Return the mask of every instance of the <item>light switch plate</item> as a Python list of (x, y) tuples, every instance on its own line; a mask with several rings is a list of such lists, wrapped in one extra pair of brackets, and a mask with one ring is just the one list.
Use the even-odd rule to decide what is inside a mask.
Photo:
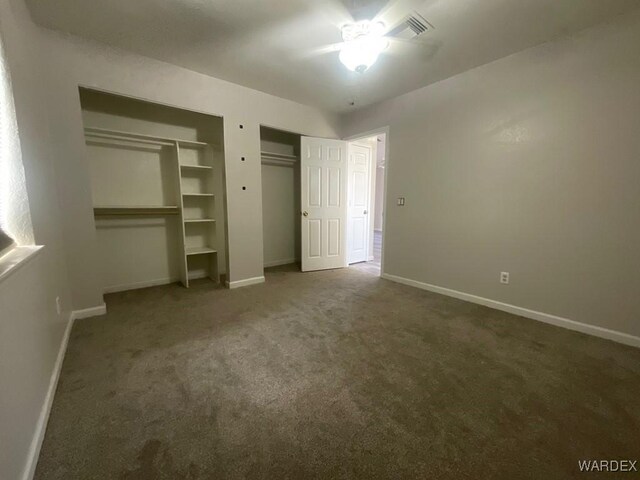
[(397, 205), (400, 206), (404, 206), (405, 204), (405, 197), (398, 197), (397, 200)]

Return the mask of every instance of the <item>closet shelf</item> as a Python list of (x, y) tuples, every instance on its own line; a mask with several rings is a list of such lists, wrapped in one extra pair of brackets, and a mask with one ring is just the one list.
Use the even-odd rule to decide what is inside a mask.
[(213, 197), (216, 196), (212, 193), (183, 193), (183, 196), (188, 197)]
[(207, 143), (195, 141), (181, 140), (176, 140), (179, 146), (191, 148), (195, 148), (202, 149), (200, 148), (205, 148), (209, 145)]
[(211, 166), (190, 165), (188, 165), (182, 164), (179, 168), (187, 170), (209, 171), (213, 170), (213, 167)]
[(298, 161), (298, 157), (294, 155), (283, 154), (271, 152), (267, 152), (263, 151), (261, 154), (261, 160), (262, 164), (270, 165), (283, 166), (294, 166)]
[(185, 251), (187, 256), (205, 254), (210, 254), (217, 253), (217, 250), (213, 249), (209, 247), (193, 247), (189, 248), (186, 248)]
[(184, 222), (187, 223), (211, 223), (216, 222), (216, 220), (211, 218), (202, 218), (198, 219), (184, 219)]
[(122, 131), (93, 127), (85, 127), (85, 136), (90, 137), (104, 138), (123, 141), (144, 143), (167, 146), (173, 146), (177, 145), (186, 147), (203, 149), (209, 146), (217, 147), (217, 145), (202, 142), (178, 139)]
[(147, 216), (170, 215), (179, 215), (179, 208), (176, 206), (94, 206), (94, 216)]

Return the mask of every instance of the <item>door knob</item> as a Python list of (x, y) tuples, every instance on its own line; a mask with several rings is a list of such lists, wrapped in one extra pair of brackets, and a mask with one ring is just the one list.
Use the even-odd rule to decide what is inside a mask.
[(306, 217), (308, 216), (308, 212), (307, 211), (303, 211), (305, 212), (302, 212), (302, 215)]

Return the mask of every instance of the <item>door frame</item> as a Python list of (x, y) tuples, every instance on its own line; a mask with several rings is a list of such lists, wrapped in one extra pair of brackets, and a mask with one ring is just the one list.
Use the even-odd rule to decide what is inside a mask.
[[(388, 191), (388, 182), (391, 165), (390, 156), (390, 127), (386, 126), (382, 127), (366, 131), (345, 138), (343, 139), (349, 143), (379, 135), (385, 134), (385, 170), (383, 192), (383, 200), (385, 207), (384, 211), (389, 212)], [(381, 264), (380, 273), (382, 277), (386, 273), (385, 266), (386, 235), (387, 229), (387, 223), (388, 214), (383, 218), (382, 237)]]

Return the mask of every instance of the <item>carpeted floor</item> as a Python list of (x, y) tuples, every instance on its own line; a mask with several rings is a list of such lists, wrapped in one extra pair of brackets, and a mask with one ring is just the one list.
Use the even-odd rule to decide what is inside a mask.
[(268, 273), (266, 284), (229, 291), (204, 284), (188, 290), (175, 285), (107, 295), (108, 315), (75, 323), (36, 473), (37, 480), (110, 479), (370, 479), (599, 478), (578, 472), (578, 460), (640, 458), (640, 350), (390, 282), (354, 269), (301, 274), (281, 267)]

